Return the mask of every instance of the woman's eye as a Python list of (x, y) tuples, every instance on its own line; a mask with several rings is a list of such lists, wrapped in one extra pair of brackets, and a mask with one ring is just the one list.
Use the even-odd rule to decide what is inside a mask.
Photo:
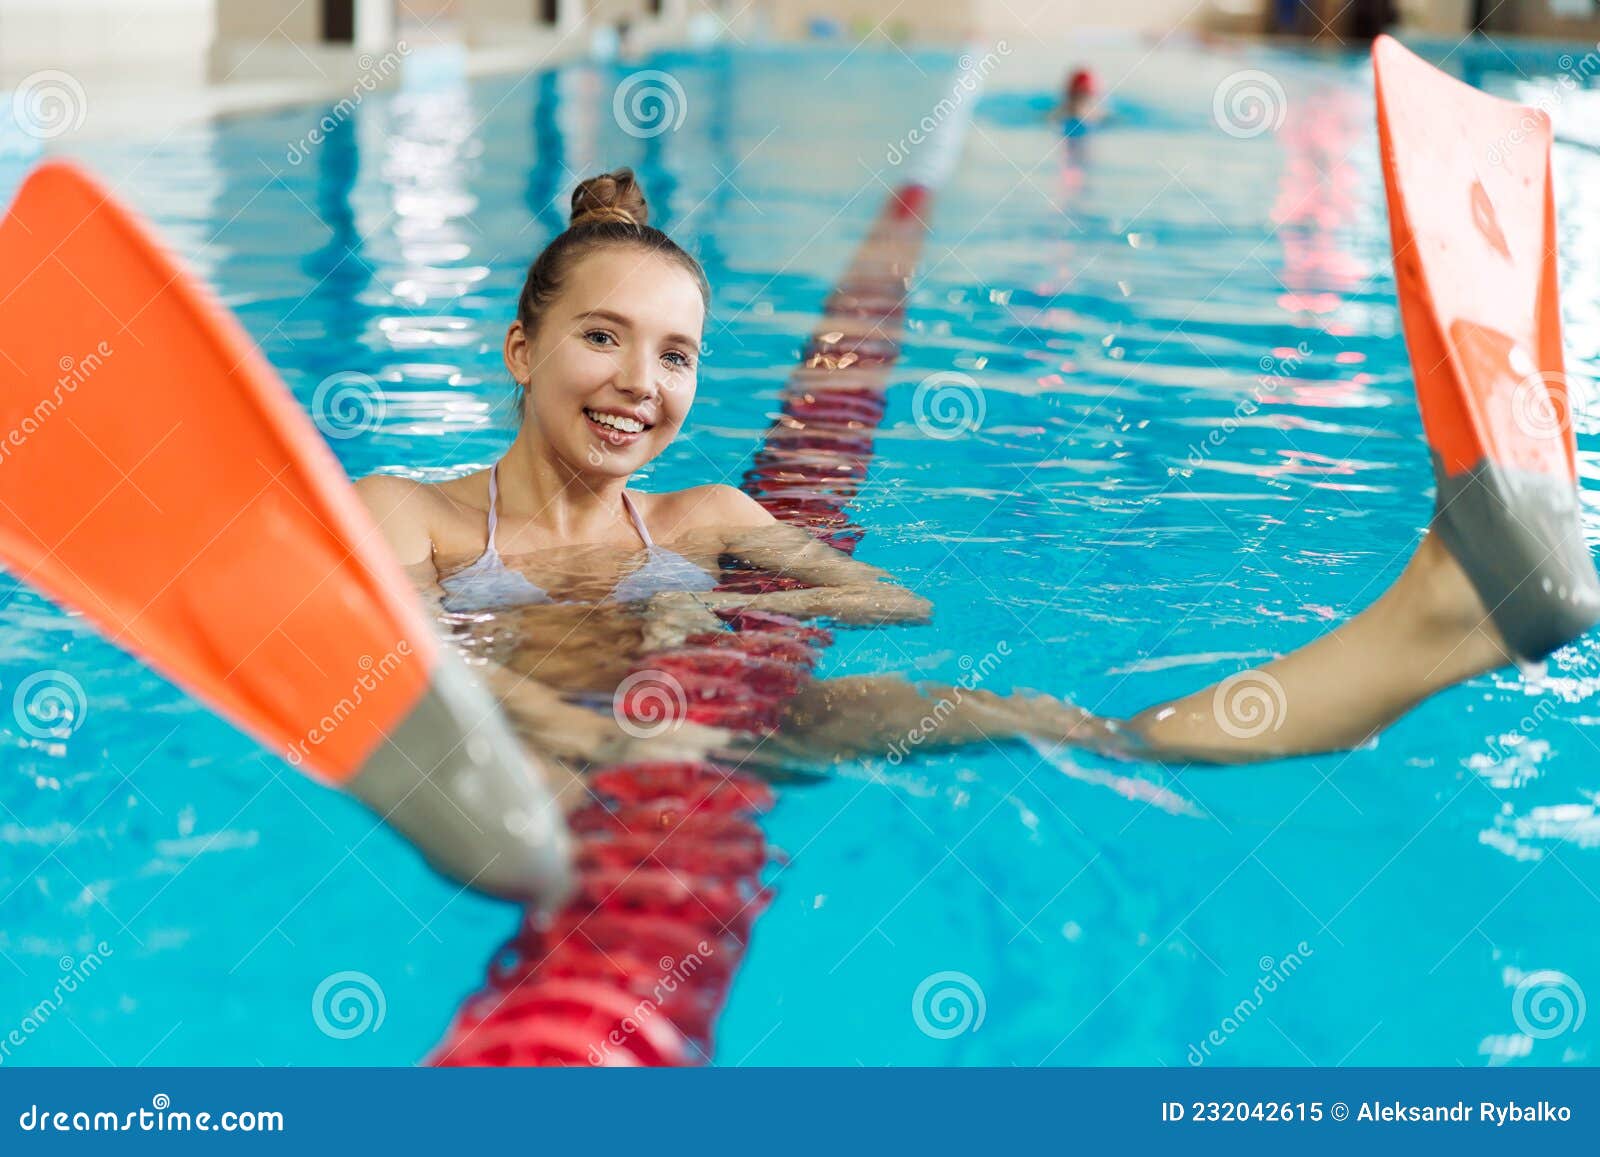
[(592, 343), (600, 345), (610, 344), (615, 342), (614, 336), (607, 331), (601, 330), (593, 330), (585, 333), (585, 338)]
[(663, 359), (676, 368), (688, 368), (692, 366), (692, 361), (685, 355), (677, 351), (669, 351), (663, 355)]

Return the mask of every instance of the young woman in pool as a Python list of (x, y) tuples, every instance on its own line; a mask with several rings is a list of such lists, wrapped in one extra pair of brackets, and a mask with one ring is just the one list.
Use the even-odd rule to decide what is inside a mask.
[[(462, 614), (470, 650), (487, 659), (485, 676), (530, 744), (571, 763), (704, 752), (729, 737), (687, 724), (648, 744), (628, 739), (609, 714), (573, 703), (573, 696), (609, 696), (639, 654), (716, 624), (710, 609), (741, 606), (856, 625), (924, 622), (931, 605), (884, 574), (778, 522), (742, 491), (718, 483), (658, 495), (627, 491), (626, 480), (675, 439), (691, 410), (709, 291), (698, 262), (647, 223), (646, 202), (629, 170), (585, 180), (574, 193), (571, 224), (533, 263), (504, 343), (504, 361), (521, 390), (521, 425), (511, 446), (494, 466), (435, 486), (380, 474), (357, 484), (392, 547), (435, 608)], [(1235, 762), (1343, 748), (1361, 743), (1429, 695), (1514, 658), (1467, 575), (1436, 532), (1429, 532), (1393, 586), (1369, 608), (1299, 651), (1117, 724), (1044, 696), (1008, 696), (914, 684), (894, 676), (812, 681), (792, 702), (773, 748), (814, 760), (880, 752), (906, 736), (941, 698), (948, 712), (928, 745), (1031, 736), (1153, 758)], [(725, 555), (804, 581), (809, 589), (749, 595), (712, 592), (718, 559)]]

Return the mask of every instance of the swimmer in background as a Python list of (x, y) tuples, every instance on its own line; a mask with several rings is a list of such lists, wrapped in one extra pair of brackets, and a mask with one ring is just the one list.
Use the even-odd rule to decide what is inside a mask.
[(1064, 85), (1061, 100), (1049, 114), (1050, 118), (1062, 122), (1064, 132), (1070, 135), (1077, 135), (1103, 122), (1110, 114), (1106, 102), (1100, 92), (1098, 82), (1091, 70), (1081, 68), (1072, 72)]

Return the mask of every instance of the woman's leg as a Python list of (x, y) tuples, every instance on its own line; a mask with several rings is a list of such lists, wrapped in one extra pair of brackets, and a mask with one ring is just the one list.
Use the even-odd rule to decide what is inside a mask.
[(1282, 658), (1230, 678), (1184, 698), (1146, 710), (1129, 721), (1128, 729), (1152, 756), (1220, 762), (1237, 762), (1350, 748), (1359, 745), (1427, 697), (1512, 659), (1463, 569), (1430, 532), (1394, 584), (1374, 604), (1332, 632)]
[(921, 750), (989, 741), (1005, 741), (1031, 735), (1055, 740), (1070, 735), (1072, 742), (1094, 746), (1096, 737), (1107, 740), (1110, 723), (1048, 696), (1002, 695), (976, 688), (930, 683), (913, 683), (897, 675), (847, 677), (809, 682), (786, 704), (777, 733), (762, 742), (758, 757), (799, 765), (859, 757), (887, 757), (897, 762)]
[(1045, 696), (1003, 696), (982, 690), (911, 682), (892, 676), (855, 677), (812, 682), (788, 705), (780, 732), (766, 743), (768, 757), (822, 760), (867, 756), (908, 757), (919, 749), (1030, 736), (1124, 755), (1231, 763), (1343, 749), (1360, 744), (1430, 695), (1510, 661), (1510, 656), (1461, 567), (1430, 533), (1390, 589), (1371, 606), (1335, 630), (1280, 659), (1226, 679), (1189, 696), (1147, 710), (1120, 724)]

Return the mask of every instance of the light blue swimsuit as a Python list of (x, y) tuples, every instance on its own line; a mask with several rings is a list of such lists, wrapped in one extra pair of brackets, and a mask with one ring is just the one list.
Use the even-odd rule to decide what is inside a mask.
[[(450, 612), (473, 613), (554, 601), (546, 591), (503, 562), (495, 542), (498, 498), (497, 466), (490, 470), (486, 549), (471, 565), (441, 580), (445, 593), (444, 608)], [(658, 593), (670, 591), (710, 591), (716, 586), (716, 580), (680, 554), (656, 545), (627, 493), (622, 493), (623, 504), (646, 549), (645, 561), (636, 569), (621, 578), (608, 597), (623, 602), (643, 601)]]

